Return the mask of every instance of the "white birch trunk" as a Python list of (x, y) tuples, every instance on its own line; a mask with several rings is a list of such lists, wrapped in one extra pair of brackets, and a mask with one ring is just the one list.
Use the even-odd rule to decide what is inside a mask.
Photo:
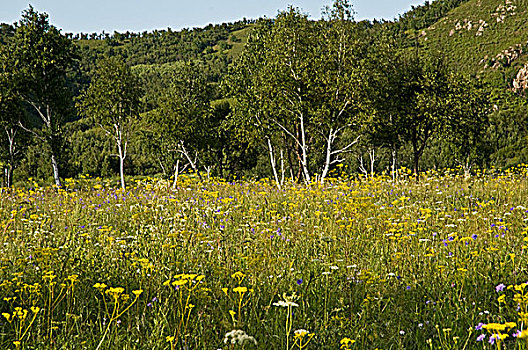
[(301, 141), (302, 159), (301, 163), (303, 170), (304, 175), (306, 184), (309, 184), (311, 180), (309, 171), (308, 166), (308, 159), (307, 150), (306, 137), (304, 123), (304, 116), (301, 112), (300, 118), (301, 136)]
[(198, 176), (201, 182), (202, 181), (203, 181), (202, 177), (196, 165), (196, 158), (195, 161), (192, 160), (187, 150), (184, 145), (184, 141), (180, 141), (180, 151), (187, 159), (191, 167)]
[(284, 160), (283, 151), (282, 148), (280, 152), (281, 156), (281, 187), (284, 184), (285, 176)]
[(395, 149), (393, 149), (391, 153), (392, 153), (392, 162), (391, 166), (392, 168), (392, 181), (395, 182), (396, 178), (396, 170), (397, 154)]
[(120, 167), (120, 180), (123, 191), (125, 191), (126, 187), (124, 173), (124, 161), (127, 155), (127, 143), (126, 139), (123, 143), (123, 132), (121, 124), (117, 123), (118, 124), (114, 124), (114, 127), (116, 134), (115, 138), (118, 150), (119, 163)]
[(126, 189), (124, 174), (124, 160), (125, 158), (121, 142), (120, 140), (117, 145), (118, 147), (118, 151), (120, 170), (120, 178), (121, 186), (124, 192)]
[(5, 130), (7, 135), (9, 146), (9, 154), (10, 162), (7, 166), (5, 173), (6, 179), (6, 187), (11, 187), (14, 167), (14, 161), (16, 153), (17, 153), (16, 148), (15, 138), (16, 136), (16, 131), (17, 130), (12, 127), (10, 129), (6, 127)]
[[(347, 126), (344, 126), (335, 130), (332, 128), (330, 128), (327, 138), (326, 151), (325, 161), (320, 180), (320, 184), (324, 184), (324, 181), (330, 170), (330, 168), (333, 164), (342, 162), (344, 160), (339, 158), (339, 154), (349, 152), (351, 147), (359, 141), (360, 135), (353, 141), (344, 147), (340, 149), (334, 149), (334, 145), (338, 135)], [(362, 163), (362, 157), (361, 160)]]
[(359, 166), (359, 170), (364, 174), (366, 179), (368, 180), (368, 172), (365, 167), (364, 164), (363, 156), (360, 156), (359, 159), (360, 164)]
[(53, 173), (55, 184), (57, 188), (61, 188), (61, 183), (59, 175), (59, 169), (57, 161), (54, 153), (52, 149), (51, 154), (51, 164), (52, 162)]
[(266, 137), (271, 166), (276, 184), (279, 190), (281, 189), (281, 184), (279, 180), (276, 165), (276, 161), (273, 148), (270, 137)]
[(177, 185), (179, 174), (179, 166), (180, 160), (178, 159), (176, 163), (174, 175), (174, 180), (172, 186), (173, 190), (174, 189), (178, 186)]
[(376, 149), (372, 148), (370, 149), (369, 150), (370, 168), (371, 179), (372, 178), (374, 178), (374, 167), (376, 159), (375, 156), (375, 150)]
[(331, 128), (327, 139), (326, 152), (324, 167), (321, 175), (321, 179), (320, 180), (321, 184), (324, 184), (324, 181), (329, 171), (332, 159), (331, 160), (332, 152), (332, 145), (333, 139), (332, 141), (333, 129)]

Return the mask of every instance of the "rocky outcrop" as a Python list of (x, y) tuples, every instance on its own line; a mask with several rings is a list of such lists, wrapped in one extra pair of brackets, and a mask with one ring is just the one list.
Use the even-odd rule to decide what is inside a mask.
[(517, 7), (518, 6), (514, 5), (512, 0), (506, 0), (504, 5), (502, 4), (501, 4), (496, 8), (495, 12), (491, 14), (491, 16), (496, 18), (497, 23), (503, 23), (507, 16), (515, 16)]
[(527, 92), (528, 92), (528, 64), (527, 64), (522, 68), (520, 69), (516, 77), (513, 81), (513, 88), (517, 93), (521, 93), (523, 94)]
[(528, 42), (524, 44), (517, 44), (510, 47), (502, 51), (494, 57), (493, 56), (490, 60), (489, 56), (484, 57), (479, 63), (484, 65), (484, 69), (490, 68), (493, 69), (497, 69), (501, 67), (505, 67), (509, 66), (522, 55), (526, 54), (528, 51)]

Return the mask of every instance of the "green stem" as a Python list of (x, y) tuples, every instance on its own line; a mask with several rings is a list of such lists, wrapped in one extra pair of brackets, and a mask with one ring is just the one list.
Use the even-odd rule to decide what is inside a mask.
[(107, 327), (96, 349), (97, 350), (99, 350), (104, 340), (112, 322), (114, 319), (114, 314), (116, 313), (117, 305), (118, 305), (116, 300), (116, 303), (114, 304), (114, 308), (110, 319)]

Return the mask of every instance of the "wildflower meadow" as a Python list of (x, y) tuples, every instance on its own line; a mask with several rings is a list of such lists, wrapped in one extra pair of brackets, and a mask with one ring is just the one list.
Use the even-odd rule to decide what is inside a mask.
[(404, 170), (396, 180), (389, 176), (359, 177), (336, 173), (324, 185), (288, 183), (279, 190), (272, 181), (243, 179), (230, 182), (213, 178), (200, 181), (193, 175), (181, 175), (175, 189), (170, 182), (152, 178), (138, 179), (124, 192), (111, 181), (87, 177), (66, 181), (60, 190), (29, 181), (25, 188), (3, 188), (0, 195), (0, 349), (432, 349), (527, 349), (528, 329), (528, 277), (525, 251), (528, 247), (528, 166), (522, 166), (502, 171), (491, 169), (465, 177), (459, 169), (424, 173), (417, 179)]

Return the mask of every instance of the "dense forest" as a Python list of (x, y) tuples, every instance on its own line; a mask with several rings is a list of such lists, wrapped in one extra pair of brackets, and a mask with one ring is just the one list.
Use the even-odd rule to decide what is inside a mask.
[[(200, 177), (272, 177), (279, 188), (288, 179), (300, 182), (322, 182), (335, 172), (370, 174), (384, 172), (395, 175), (403, 166), (417, 173), (433, 168), (458, 167), (467, 174), (480, 167), (507, 167), (528, 161), (526, 100), (523, 89), (513, 89), (526, 60), (521, 41), (513, 58), (503, 51), (500, 40), (493, 41), (493, 52), (486, 53), (478, 41), (504, 37), (505, 50), (528, 33), (521, 25), (508, 27), (508, 21), (528, 19), (521, 0), (516, 11), (500, 0), (436, 0), (414, 8), (393, 21), (355, 21), (353, 8), (347, 0), (337, 0), (325, 10), (321, 20), (312, 20), (300, 9), (291, 7), (271, 19), (248, 20), (177, 31), (169, 29), (138, 33), (64, 33), (49, 23), (49, 15), (27, 8), (17, 23), (0, 25), (0, 162), (4, 187), (29, 178), (60, 186), (65, 178), (84, 176), (119, 177), (124, 189), (127, 176), (159, 176), (176, 182), (180, 173), (193, 172)], [(476, 7), (497, 22), (468, 19)], [(494, 69), (481, 68), (477, 54)], [(516, 35), (503, 36), (509, 29)]]

